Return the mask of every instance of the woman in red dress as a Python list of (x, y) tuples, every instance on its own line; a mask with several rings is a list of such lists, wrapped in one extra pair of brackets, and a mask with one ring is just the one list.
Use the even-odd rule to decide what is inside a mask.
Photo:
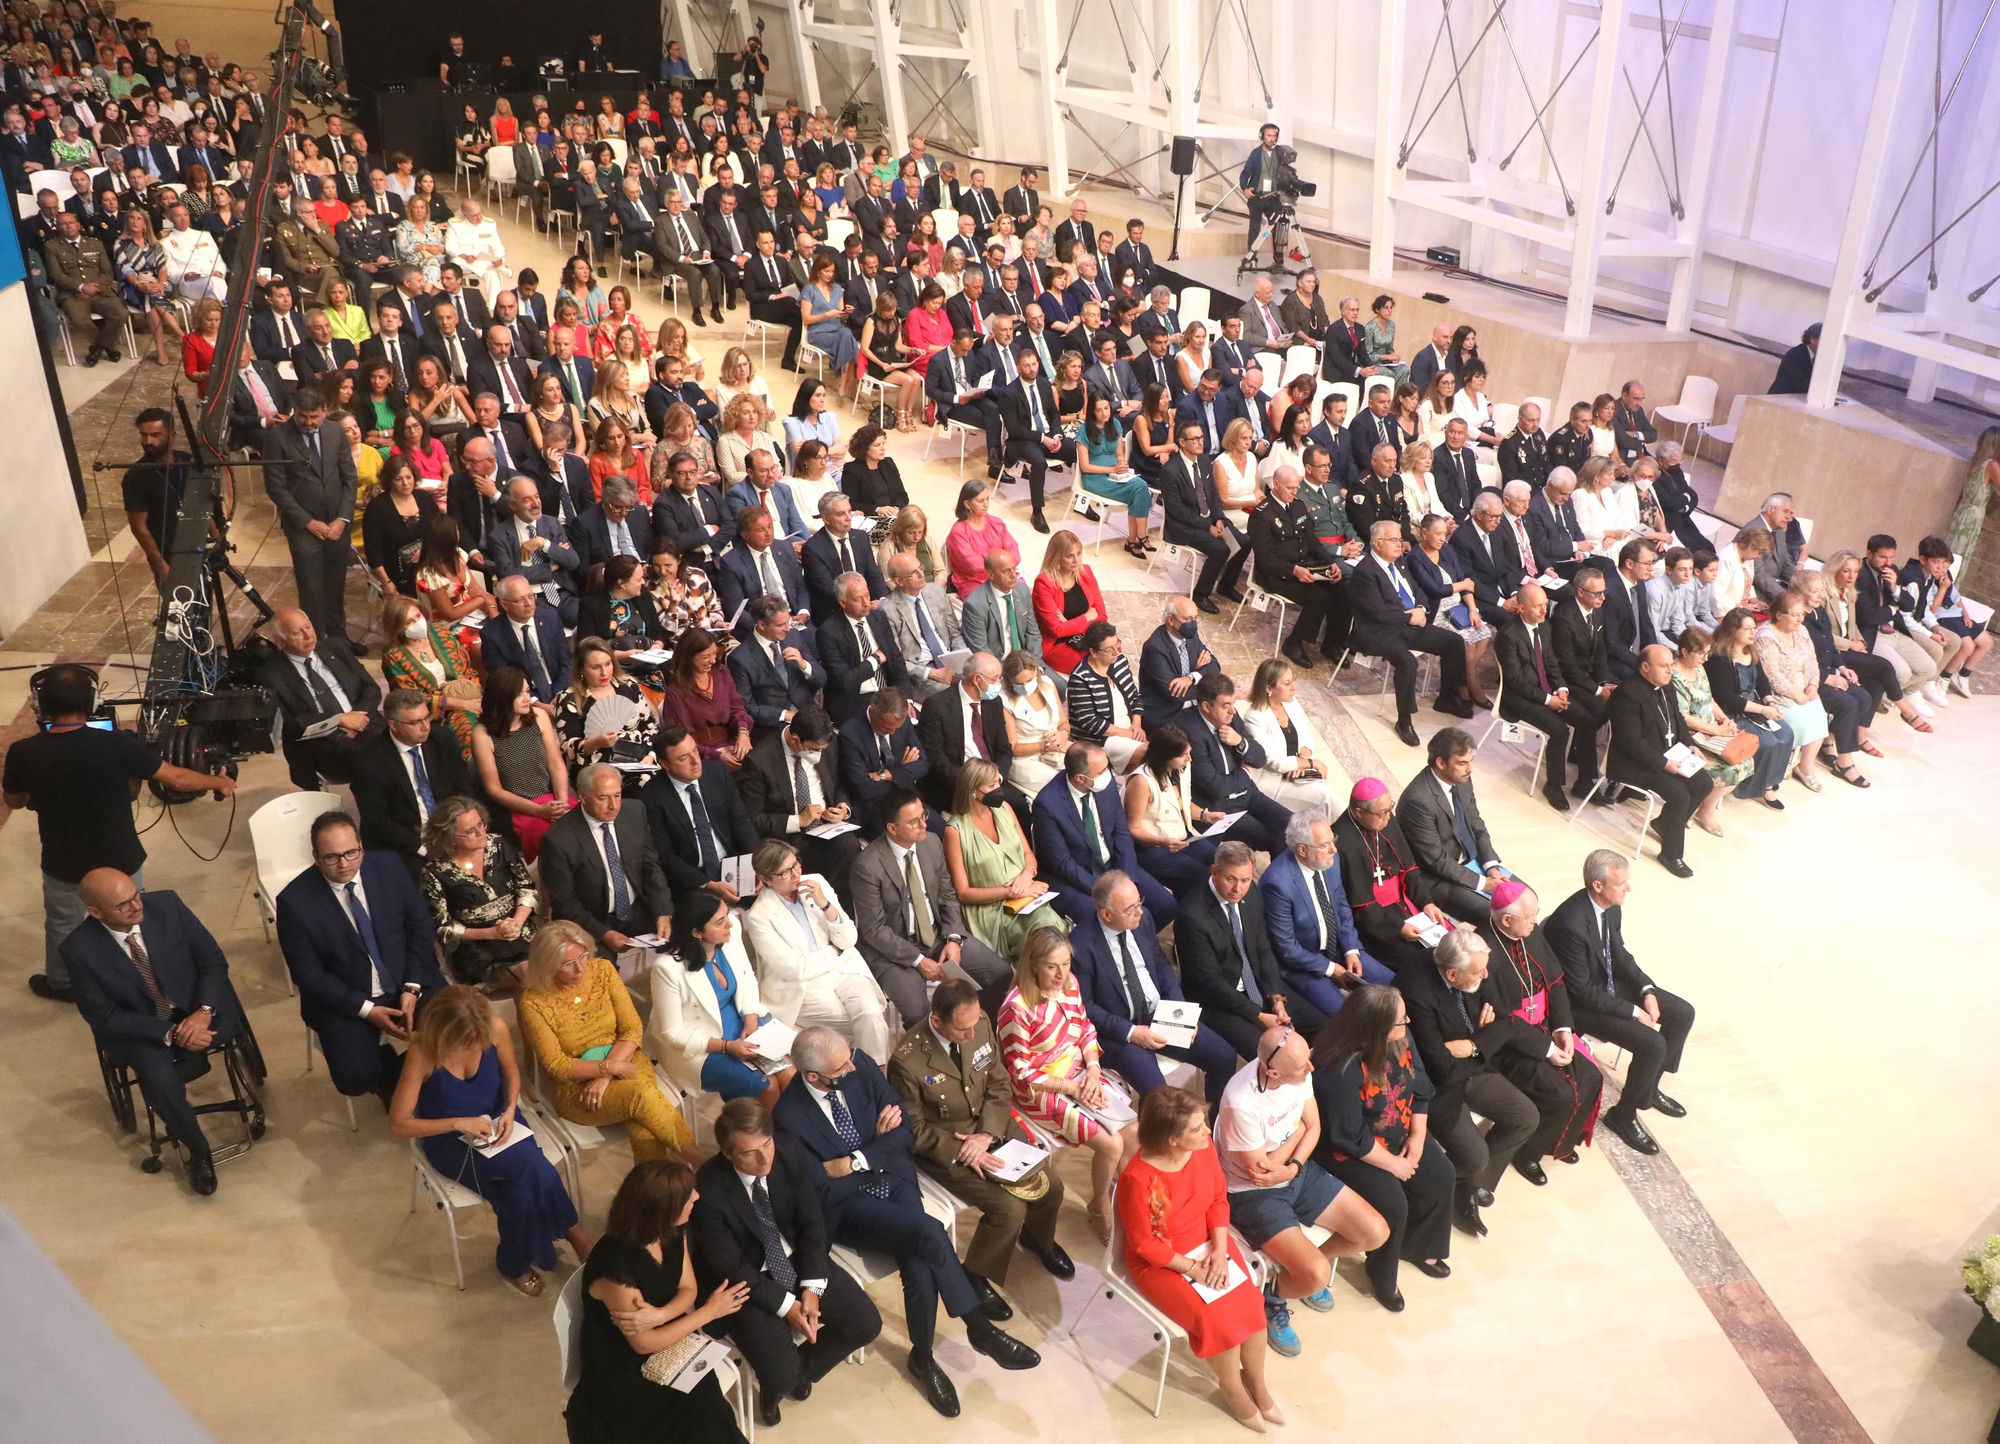
[[(1141, 1104), (1138, 1131), (1140, 1151), (1119, 1181), (1116, 1204), (1129, 1276), (1144, 1295), (1186, 1331), (1194, 1354), (1210, 1361), (1233, 1417), (1247, 1428), (1263, 1433), (1263, 1421), (1281, 1425), (1285, 1421), (1265, 1382), (1267, 1343), (1262, 1297), (1229, 1233), (1230, 1204), (1201, 1099), (1178, 1088), (1164, 1087), (1149, 1093)], [(1211, 1302), (1203, 1300), (1193, 1286), (1221, 1287), (1229, 1278), (1231, 1260), (1242, 1273), (1243, 1281)]]

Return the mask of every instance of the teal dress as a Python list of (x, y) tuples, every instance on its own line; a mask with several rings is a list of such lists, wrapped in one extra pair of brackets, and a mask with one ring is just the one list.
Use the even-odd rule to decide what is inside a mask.
[[(1151, 492), (1144, 480), (1135, 475), (1122, 480), (1114, 480), (1104, 472), (1082, 472), (1084, 490), (1125, 507), (1133, 518), (1143, 519), (1150, 513)], [(1120, 438), (1126, 433), (1123, 423), (1114, 418), (1105, 432), (1096, 435), (1088, 424), (1079, 431), (1076, 439), (1093, 465), (1107, 466), (1117, 464)]]
[[(715, 1052), (704, 1058), (700, 1077), (703, 1089), (717, 1094), (726, 1101), (762, 1095), (770, 1080), (757, 1068), (724, 1052)], [(715, 991), (720, 1011), (721, 1029), (719, 1036), (725, 1041), (735, 1041), (745, 1035), (745, 1021), (737, 1005), (737, 980), (724, 948), (719, 948), (706, 966), (709, 980)]]

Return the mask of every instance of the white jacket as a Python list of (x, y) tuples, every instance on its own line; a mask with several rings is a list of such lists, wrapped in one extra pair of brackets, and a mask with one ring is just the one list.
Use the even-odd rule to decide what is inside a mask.
[[(702, 1091), (700, 1073), (708, 1055), (708, 1040), (722, 1036), (719, 998), (705, 968), (689, 971), (679, 957), (662, 951), (657, 954), (651, 968), (652, 1001), (645, 1039), (648, 1051), (678, 1087), (693, 1094)], [(752, 1020), (769, 1011), (761, 996), (757, 977), (742, 937), (741, 916), (734, 916), (732, 936), (723, 951), (736, 980), (736, 1005), (748, 1031)]]
[(858, 928), (844, 912), (827, 881), (815, 874), (808, 877), (817, 882), (830, 903), (824, 911), (808, 899), (805, 904), (812, 923), (810, 935), (803, 932), (793, 910), (769, 887), (762, 888), (744, 918), (744, 934), (755, 963), (764, 1006), (789, 1025), (795, 1025), (803, 998), (810, 989), (845, 973), (865, 979), (884, 1006), (887, 1001), (856, 947)]

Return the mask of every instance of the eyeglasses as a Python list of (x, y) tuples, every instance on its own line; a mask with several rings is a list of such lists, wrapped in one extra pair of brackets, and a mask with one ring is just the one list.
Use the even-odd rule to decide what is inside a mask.
[(321, 862), (328, 863), (346, 864), (360, 860), (364, 854), (364, 850), (361, 846), (338, 853), (322, 853), (318, 855)]

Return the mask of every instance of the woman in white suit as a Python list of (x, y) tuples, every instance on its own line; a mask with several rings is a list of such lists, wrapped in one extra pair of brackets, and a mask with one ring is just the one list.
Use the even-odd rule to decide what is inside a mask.
[[(1325, 806), (1328, 816), (1337, 816), (1345, 806), (1345, 779), (1336, 780), (1332, 757), (1314, 723), (1296, 697), (1294, 667), (1281, 656), (1262, 661), (1254, 675), (1249, 707), (1240, 714), (1247, 733), (1262, 749), (1268, 762), (1253, 773), (1258, 789), (1276, 802), (1295, 811), (1314, 806)], [(1322, 774), (1318, 779), (1294, 775), (1316, 770)]]
[(758, 1097), (770, 1108), (792, 1075), (789, 1067), (767, 1075), (748, 1039), (773, 1016), (764, 1004), (742, 935), (739, 916), (713, 893), (701, 892), (686, 896), (676, 905), (672, 938), (652, 963), (652, 1005), (647, 1034), (649, 1050), (683, 1094), (715, 1093), (725, 1101), (747, 1096)]
[(885, 996), (857, 949), (858, 930), (822, 877), (804, 875), (796, 851), (787, 843), (771, 839), (760, 846), (752, 857), (761, 888), (744, 919), (744, 932), (756, 964), (760, 994), (769, 1010), (792, 1027), (827, 1026), (885, 1067), (890, 1045)]

